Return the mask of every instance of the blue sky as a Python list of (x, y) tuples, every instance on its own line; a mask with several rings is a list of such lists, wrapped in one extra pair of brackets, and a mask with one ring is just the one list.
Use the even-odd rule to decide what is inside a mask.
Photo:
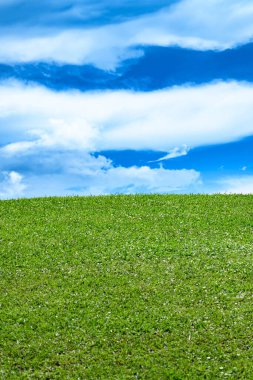
[(129, 0), (113, 1), (61, 0), (37, 2), (24, 0), (0, 0), (0, 199), (52, 195), (89, 195), (127, 193), (211, 193), (216, 192), (253, 193), (253, 165), (252, 158), (253, 136), (253, 3), (247, 0), (150, 0), (134, 2)]

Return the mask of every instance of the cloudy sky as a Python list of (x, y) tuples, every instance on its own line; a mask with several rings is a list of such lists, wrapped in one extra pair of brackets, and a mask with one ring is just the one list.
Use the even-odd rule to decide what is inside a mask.
[(127, 193), (209, 193), (218, 192), (253, 193), (253, 22), (253, 4), (251, 0), (113, 0), (59, 0), (38, 2), (31, 0), (0, 0), (0, 199), (23, 197), (58, 195), (90, 195)]

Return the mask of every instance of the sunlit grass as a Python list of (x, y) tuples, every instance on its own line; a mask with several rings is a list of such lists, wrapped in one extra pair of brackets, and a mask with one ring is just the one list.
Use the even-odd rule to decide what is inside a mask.
[(253, 379), (253, 352), (253, 196), (231, 195), (169, 195), (127, 196), (56, 198), (6, 201), (0, 203), (0, 379), (208, 379)]

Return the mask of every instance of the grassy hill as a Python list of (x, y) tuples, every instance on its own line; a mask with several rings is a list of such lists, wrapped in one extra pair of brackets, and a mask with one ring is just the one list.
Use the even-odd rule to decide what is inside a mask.
[(83, 197), (1, 201), (0, 207), (0, 379), (229, 379), (253, 379), (253, 196), (231, 195), (159, 195), (145, 196), (132, 196)]

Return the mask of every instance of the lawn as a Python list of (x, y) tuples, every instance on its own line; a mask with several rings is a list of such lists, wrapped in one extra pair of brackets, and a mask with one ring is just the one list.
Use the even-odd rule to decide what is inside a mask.
[(123, 196), (25, 199), (0, 201), (0, 379), (155, 379), (253, 379), (253, 195), (137, 195)]

